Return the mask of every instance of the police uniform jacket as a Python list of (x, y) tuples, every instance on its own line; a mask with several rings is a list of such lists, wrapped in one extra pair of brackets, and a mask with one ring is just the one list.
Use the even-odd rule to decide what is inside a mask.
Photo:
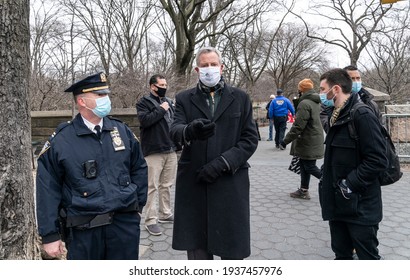
[[(72, 122), (61, 124), (45, 146), (38, 160), (38, 166), (36, 184), (37, 214), (39, 233), (45, 244), (59, 239), (57, 222), (60, 208), (65, 209), (67, 217), (74, 217), (96, 215), (127, 209), (141, 211), (146, 202), (147, 192), (147, 167), (141, 151), (139, 143), (129, 128), (121, 121), (105, 117), (103, 123), (101, 141), (84, 123), (79, 113)], [(97, 169), (96, 178), (85, 178), (84, 162), (95, 159)], [(113, 137), (117, 130), (125, 148), (115, 152), (113, 144)]]
[[(354, 115), (353, 121), (350, 116), (350, 110), (355, 103), (359, 102), (357, 98), (350, 97), (345, 106), (341, 111), (334, 125), (330, 127), (325, 140), (325, 152), (322, 181), (319, 185), (319, 195), (322, 212), (322, 216), (324, 220), (335, 220), (364, 225), (375, 225), (382, 220), (382, 203), (381, 188), (378, 179), (378, 175), (387, 168), (387, 159), (385, 155), (385, 142), (381, 133), (379, 121), (372, 111), (368, 106), (363, 106), (358, 108)], [(348, 199), (344, 198), (337, 184), (337, 181), (346, 178), (348, 187), (352, 190), (352, 194), (347, 194)], [(354, 121), (356, 132), (359, 138), (357, 141), (350, 136), (348, 122)]]
[[(209, 253), (220, 256), (240, 258), (244, 258), (250, 255), (250, 222), (248, 160), (257, 148), (258, 136), (255, 124), (252, 115), (252, 105), (248, 96), (244, 91), (225, 85), (222, 95), (213, 117), (207, 104), (205, 94), (197, 87), (179, 93), (176, 97), (176, 110), (173, 124), (171, 128), (171, 135), (175, 141), (182, 141), (184, 127), (195, 119), (206, 118), (216, 123), (215, 135), (203, 141), (196, 140), (184, 146), (178, 165), (175, 201), (175, 216), (173, 238), (173, 248), (179, 250), (206, 249)], [(230, 171), (222, 174), (213, 184), (199, 183), (196, 178), (197, 171), (204, 165), (222, 155), (229, 164)]]
[(323, 158), (324, 152), (324, 136), (320, 118), (320, 105), (321, 103), (319, 95), (312, 90), (310, 90), (302, 95), (298, 104), (295, 121), (284, 139), (285, 144), (292, 143), (290, 154), (306, 160), (314, 160)]

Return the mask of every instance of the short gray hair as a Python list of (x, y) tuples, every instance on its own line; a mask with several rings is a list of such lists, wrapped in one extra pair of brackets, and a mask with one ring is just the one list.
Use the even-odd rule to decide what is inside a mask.
[(204, 47), (200, 49), (196, 55), (196, 63), (197, 67), (199, 64), (199, 58), (202, 54), (209, 53), (213, 52), (216, 53), (219, 59), (219, 63), (222, 64), (222, 57), (220, 51), (213, 47)]

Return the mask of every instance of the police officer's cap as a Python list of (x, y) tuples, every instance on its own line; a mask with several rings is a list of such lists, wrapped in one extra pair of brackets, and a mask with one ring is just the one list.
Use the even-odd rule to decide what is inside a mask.
[(92, 92), (98, 94), (109, 94), (110, 90), (107, 83), (107, 79), (105, 74), (101, 72), (100, 73), (89, 76), (73, 84), (68, 88), (64, 91), (67, 92), (73, 92), (74, 96), (82, 93)]
[(277, 94), (282, 94), (283, 92), (283, 90), (281, 89), (277, 89)]

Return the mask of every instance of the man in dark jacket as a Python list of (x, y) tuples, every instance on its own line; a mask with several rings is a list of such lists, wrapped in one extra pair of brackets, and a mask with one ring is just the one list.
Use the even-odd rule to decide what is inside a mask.
[[(325, 142), (325, 152), (322, 181), (319, 186), (319, 194), (323, 220), (329, 220), (331, 239), (331, 247), (335, 254), (336, 259), (352, 259), (354, 248), (359, 259), (379, 259), (377, 232), (382, 216), (382, 203), (381, 188), (378, 179), (378, 174), (387, 168), (387, 160), (384, 154), (385, 146), (378, 119), (368, 106), (359, 107), (351, 120), (350, 111), (359, 100), (351, 94), (352, 80), (344, 69), (333, 69), (323, 74), (320, 78), (320, 91), (326, 95), (328, 100), (333, 99), (334, 105), (329, 122), (329, 128)], [(357, 129), (358, 139), (350, 138), (349, 124), (352, 120)]]
[(323, 158), (324, 152), (324, 147), (323, 143), (324, 139), (323, 131), (320, 120), (320, 97), (313, 89), (314, 87), (313, 82), (309, 79), (302, 79), (298, 85), (298, 89), (301, 94), (296, 112), (296, 118), (294, 123), (282, 142), (280, 143), (280, 147), (285, 148), (287, 144), (292, 143), (290, 154), (300, 158), (300, 169), (301, 183), (299, 188), (295, 192), (289, 193), (292, 198), (310, 199), (309, 189), (310, 177), (312, 175), (319, 179), (321, 176), (321, 171), (316, 165), (316, 160)]
[[(361, 76), (359, 70), (354, 66), (350, 65), (343, 68), (348, 73), (352, 80), (352, 90), (351, 92), (353, 96), (356, 96), (359, 101), (369, 106), (371, 110), (372, 110), (376, 117), (378, 117), (380, 122), (382, 122), (382, 115), (379, 108), (377, 104), (373, 99), (373, 96), (365, 89), (362, 86)], [(328, 120), (330, 115), (333, 110), (333, 106), (332, 102), (328, 100), (322, 94), (321, 96), (322, 103), (321, 108), (321, 121), (323, 127), (326, 133), (329, 128)]]
[(175, 216), (172, 247), (177, 250), (187, 250), (189, 259), (213, 259), (213, 255), (219, 256), (223, 259), (242, 259), (250, 256), (250, 217), (248, 160), (257, 148), (258, 138), (255, 123), (252, 117), (252, 105), (249, 97), (244, 91), (227, 85), (221, 76), (223, 68), (220, 52), (213, 47), (206, 47), (199, 50), (196, 59), (196, 71), (199, 75), (199, 80), (197, 86), (177, 94), (176, 99), (176, 109), (174, 121), (171, 127), (171, 135), (174, 140), (184, 145), (178, 165), (175, 199)]
[[(145, 226), (148, 232), (153, 235), (161, 235), (162, 232), (157, 222), (162, 223), (172, 223), (173, 219), (170, 190), (175, 183), (177, 164), (176, 146), (170, 137), (169, 130), (173, 120), (174, 110), (174, 106), (172, 100), (166, 97), (167, 84), (164, 76), (157, 74), (151, 77), (149, 81), (150, 90), (150, 94), (141, 98), (136, 106), (138, 119), (140, 124), (142, 150), (148, 166), (148, 195), (146, 207), (145, 222)], [(156, 199), (158, 199), (158, 213), (156, 207)]]
[(289, 99), (283, 96), (283, 92), (282, 89), (277, 89), (277, 96), (271, 103), (269, 109), (269, 117), (274, 120), (275, 136), (275, 142), (276, 148), (280, 149), (279, 144), (282, 142), (285, 135), (286, 127), (287, 127), (288, 113), (289, 111), (294, 117), (295, 111), (293, 106)]
[(39, 157), (36, 184), (37, 214), (38, 228), (45, 252), (52, 257), (58, 257), (62, 252), (62, 240), (65, 236), (68, 259), (138, 259), (140, 228), (140, 214), (146, 202), (147, 190), (147, 168), (138, 140), (128, 127), (120, 121), (107, 116), (111, 109), (111, 105), (106, 77), (102, 72), (88, 77), (70, 86), (65, 92), (72, 92), (79, 112), (73, 121), (61, 124), (44, 147)]

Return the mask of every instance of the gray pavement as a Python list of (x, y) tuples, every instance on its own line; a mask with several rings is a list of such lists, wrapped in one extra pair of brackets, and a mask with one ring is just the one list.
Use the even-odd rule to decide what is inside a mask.
[[(268, 127), (260, 127), (261, 139), (257, 150), (249, 161), (251, 165), (250, 173), (251, 191), (251, 256), (247, 259), (256, 260), (331, 260), (334, 256), (330, 246), (330, 236), (327, 222), (322, 221), (317, 191), (317, 179), (312, 177), (310, 186), (311, 200), (302, 200), (290, 198), (289, 193), (295, 191), (299, 185), (299, 176), (287, 170), (291, 159), (288, 147), (285, 151), (276, 150), (274, 142), (266, 142)], [(409, 193), (410, 171), (405, 171), (402, 179), (393, 185), (383, 187), (383, 196), (384, 218), (379, 228), (380, 254), (387, 260), (410, 260), (410, 197)], [(147, 260), (161, 260), (186, 259), (186, 252), (172, 250), (172, 224), (159, 224), (165, 232), (160, 236), (152, 236), (146, 230), (142, 218), (141, 233), (140, 259)], [(171, 195), (174, 202), (174, 188)], [(318, 161), (319, 166), (323, 161)]]

